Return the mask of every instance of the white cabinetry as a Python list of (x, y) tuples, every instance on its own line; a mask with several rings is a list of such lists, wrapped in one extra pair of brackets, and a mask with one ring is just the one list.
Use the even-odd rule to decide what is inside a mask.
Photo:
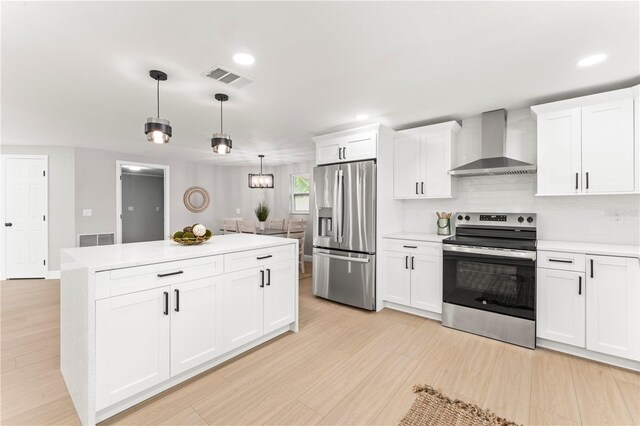
[(452, 156), (456, 134), (460, 131), (460, 126), (456, 121), (449, 122), (401, 131), (397, 133), (394, 143), (394, 198), (399, 199), (426, 198), (449, 198), (452, 194), (452, 182), (449, 172), (452, 167)]
[(587, 256), (587, 319), (586, 323), (587, 343), (587, 349), (615, 356), (636, 360), (640, 360), (640, 271), (639, 260), (630, 258), (606, 256)]
[(537, 175), (538, 186), (537, 195), (572, 195), (630, 193), (639, 192), (638, 183), (638, 142), (634, 135), (634, 95), (637, 96), (638, 86), (630, 89), (626, 89), (541, 105), (531, 107), (537, 121), (538, 168)]
[(585, 347), (585, 306), (586, 302), (585, 279), (583, 272), (537, 268), (537, 319), (536, 324), (537, 336), (543, 338), (574, 346)]
[(379, 125), (363, 127), (347, 131), (317, 137), (313, 139), (316, 144), (316, 163), (317, 165), (373, 159), (377, 158), (377, 139), (378, 135), (377, 128)]
[[(609, 362), (616, 362), (599, 356), (601, 354), (625, 360), (640, 361), (640, 277), (640, 259), (636, 258), (564, 252), (538, 251), (537, 285), (537, 337), (544, 340), (539, 342), (539, 346), (549, 346), (546, 341), (555, 342), (581, 349), (570, 352)], [(566, 350), (566, 346), (558, 349)]]
[(385, 238), (383, 246), (383, 299), (396, 305), (415, 308), (414, 313), (424, 314), (428, 313), (440, 315), (442, 311), (442, 251), (440, 243), (407, 240), (389, 239)]
[(168, 307), (170, 287), (162, 287), (96, 301), (96, 409), (101, 409), (160, 383), (170, 377), (170, 319)]

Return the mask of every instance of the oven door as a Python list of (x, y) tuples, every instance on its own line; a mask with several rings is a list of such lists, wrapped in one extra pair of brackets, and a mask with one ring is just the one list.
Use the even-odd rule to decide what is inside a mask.
[(536, 266), (536, 251), (511, 251), (443, 244), (443, 302), (498, 313), (531, 320), (535, 320), (536, 284), (535, 274)]

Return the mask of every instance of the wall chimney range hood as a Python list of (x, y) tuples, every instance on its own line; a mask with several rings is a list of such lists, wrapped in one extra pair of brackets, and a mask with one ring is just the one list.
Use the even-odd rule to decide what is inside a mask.
[(481, 159), (466, 164), (450, 170), (449, 174), (455, 177), (527, 174), (536, 173), (536, 165), (513, 159), (505, 156), (506, 140), (506, 111), (503, 109), (482, 113)]

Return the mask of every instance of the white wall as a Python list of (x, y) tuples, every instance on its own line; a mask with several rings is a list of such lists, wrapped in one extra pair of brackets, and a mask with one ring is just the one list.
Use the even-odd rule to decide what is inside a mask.
[[(436, 211), (532, 212), (538, 214), (538, 238), (542, 240), (553, 240), (610, 243), (615, 244), (640, 244), (640, 221), (639, 217), (640, 195), (608, 196), (536, 197), (536, 175), (516, 175), (512, 176), (490, 176), (458, 178), (454, 179), (456, 186), (453, 199), (429, 200), (404, 200), (403, 226), (406, 231), (436, 232)], [(507, 156), (532, 163), (536, 163), (536, 122), (531, 117), (527, 108), (508, 112), (507, 141)], [(475, 117), (464, 121), (457, 142), (454, 167), (480, 158), (480, 141), (481, 117)], [(622, 220), (616, 221), (616, 212)]]

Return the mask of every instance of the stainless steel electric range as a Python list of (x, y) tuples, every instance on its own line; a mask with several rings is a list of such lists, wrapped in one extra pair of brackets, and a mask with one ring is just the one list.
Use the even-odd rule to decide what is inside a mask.
[(455, 217), (456, 235), (443, 241), (443, 304), (442, 325), (488, 337), (529, 348), (535, 348), (536, 290), (536, 215), (527, 213), (457, 213)]

